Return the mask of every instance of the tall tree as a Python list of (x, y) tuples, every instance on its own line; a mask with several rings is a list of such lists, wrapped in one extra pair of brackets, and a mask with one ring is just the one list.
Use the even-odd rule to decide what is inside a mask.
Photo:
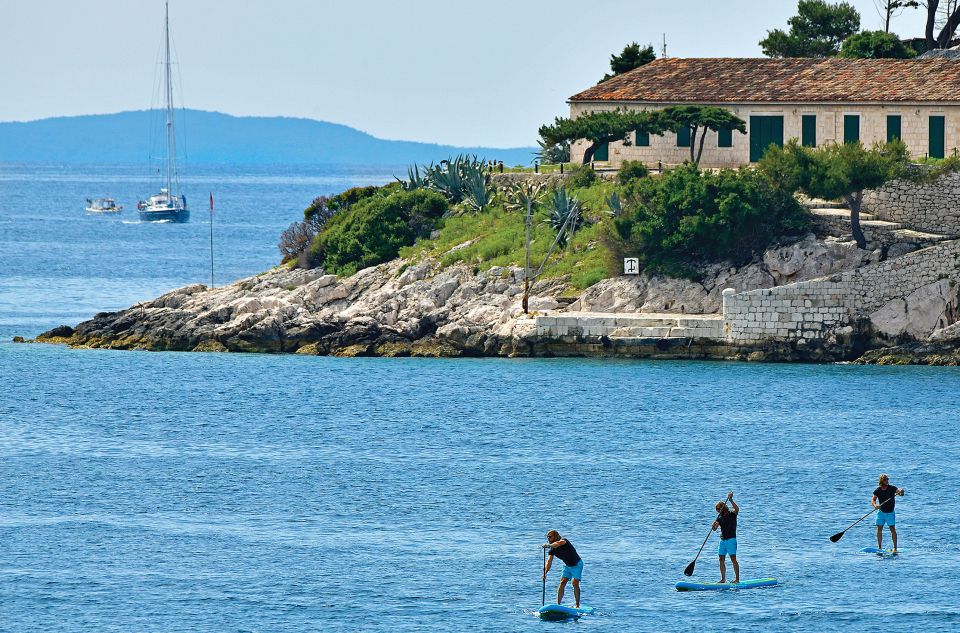
[(883, 58), (908, 59), (915, 57), (915, 52), (904, 44), (895, 34), (887, 33), (879, 31), (863, 31), (848, 38), (843, 42), (839, 57), (844, 58), (866, 59)]
[(920, 6), (919, 0), (874, 0), (874, 3), (880, 16), (884, 21), (884, 32), (889, 33), (891, 20), (900, 15), (905, 8), (916, 8)]
[(844, 40), (860, 30), (860, 15), (853, 6), (845, 2), (833, 5), (823, 0), (798, 0), (797, 15), (788, 19), (789, 31), (774, 29), (759, 43), (765, 55), (776, 58), (793, 57), (827, 57), (837, 55)]
[(842, 198), (849, 207), (852, 234), (859, 248), (865, 249), (867, 244), (860, 222), (860, 212), (865, 190), (875, 188), (906, 174), (909, 158), (906, 146), (898, 140), (888, 144), (878, 143), (868, 150), (861, 143), (825, 144), (815, 149), (801, 146), (796, 140), (792, 140), (782, 148), (771, 147), (758, 164), (760, 168), (772, 181), (790, 190), (799, 191), (810, 197), (833, 199)]
[[(954, 0), (947, 0), (943, 2), (939, 0), (924, 0), (923, 5), (927, 11), (927, 18), (925, 32), (926, 45), (928, 50), (940, 48), (948, 48), (960, 23), (960, 4)], [(933, 36), (937, 28), (941, 29), (938, 34)]]
[(622, 141), (626, 144), (630, 143), (630, 134), (634, 132), (642, 132), (659, 135), (664, 130), (657, 112), (641, 112), (611, 111), (585, 114), (573, 119), (556, 118), (552, 125), (540, 126), (539, 133), (545, 143), (552, 145), (567, 141), (572, 142), (583, 139), (591, 142), (583, 157), (583, 164), (589, 163), (600, 146), (608, 142)]
[[(690, 131), (690, 161), (698, 165), (702, 156), (707, 130), (717, 132), (722, 131), (736, 131), (746, 134), (746, 122), (724, 108), (709, 106), (686, 105), (684, 106), (670, 106), (660, 111), (658, 115), (662, 129), (677, 132), (685, 128)], [(696, 141), (699, 134), (699, 143)]]
[(606, 81), (611, 78), (652, 62), (657, 58), (652, 45), (641, 48), (637, 42), (633, 42), (624, 48), (620, 55), (611, 55), (610, 62), (610, 67), (613, 74), (605, 74), (601, 81)]

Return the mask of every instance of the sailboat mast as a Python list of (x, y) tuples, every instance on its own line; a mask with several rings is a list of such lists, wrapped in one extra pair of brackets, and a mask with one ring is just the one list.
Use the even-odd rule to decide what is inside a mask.
[(166, 186), (169, 196), (173, 195), (171, 184), (171, 161), (173, 157), (173, 136), (174, 132), (173, 127), (171, 67), (169, 27), (169, 3), (165, 2), (165, 92), (166, 124)]

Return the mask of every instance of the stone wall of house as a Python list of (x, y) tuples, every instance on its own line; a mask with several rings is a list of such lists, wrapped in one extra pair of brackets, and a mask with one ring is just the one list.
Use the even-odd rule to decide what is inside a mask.
[(905, 181), (893, 181), (880, 188), (866, 193), (864, 199), (863, 209), (883, 220), (902, 223), (910, 228), (935, 233), (954, 235), (960, 235), (960, 173), (951, 173), (943, 176), (933, 183), (916, 183)]
[[(960, 106), (943, 104), (899, 104), (877, 105), (851, 104), (773, 104), (765, 105), (709, 104), (727, 108), (748, 123), (748, 134), (733, 133), (733, 148), (718, 148), (716, 133), (708, 132), (701, 165), (707, 167), (734, 167), (749, 163), (749, 116), (782, 116), (784, 123), (784, 141), (801, 137), (802, 115), (816, 115), (816, 143), (843, 142), (844, 115), (860, 115), (860, 140), (867, 146), (887, 139), (887, 115), (901, 116), (901, 135), (912, 156), (920, 157), (929, 154), (929, 116), (945, 116), (945, 151), (948, 156), (960, 147)], [(677, 147), (675, 134), (667, 133), (662, 136), (651, 136), (649, 147), (627, 146), (620, 142), (610, 144), (609, 159), (612, 166), (616, 167), (625, 160), (641, 160), (650, 167), (675, 165), (689, 159), (689, 147)], [(574, 118), (584, 113), (626, 109), (643, 111), (659, 109), (669, 104), (629, 104), (613, 102), (572, 102), (570, 116)], [(572, 161), (580, 160), (589, 144), (581, 141), (573, 144), (571, 151)]]
[[(825, 278), (740, 293), (727, 289), (723, 294), (724, 333), (728, 341), (744, 344), (773, 340), (790, 341), (813, 340), (826, 337), (830, 331), (848, 324), (855, 318), (867, 317), (880, 332), (893, 336), (903, 334), (921, 338), (946, 325), (957, 308), (957, 283), (960, 278), (960, 241), (951, 241), (900, 257)], [(911, 305), (923, 306), (926, 313), (911, 317)]]

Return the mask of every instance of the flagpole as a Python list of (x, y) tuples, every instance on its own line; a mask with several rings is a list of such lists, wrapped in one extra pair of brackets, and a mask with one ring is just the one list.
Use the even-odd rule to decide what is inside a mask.
[(215, 288), (214, 283), (214, 262), (213, 239), (213, 219), (214, 201), (211, 191), (210, 196), (210, 210), (209, 227), (210, 249), (210, 287), (211, 289)]

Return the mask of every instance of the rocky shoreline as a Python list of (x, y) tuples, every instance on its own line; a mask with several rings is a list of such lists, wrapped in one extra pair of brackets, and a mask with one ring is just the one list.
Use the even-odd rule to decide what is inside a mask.
[[(61, 326), (38, 336), (36, 342), (65, 344), (75, 347), (159, 351), (249, 352), (347, 356), (488, 357), (571, 356), (821, 362), (844, 361), (883, 364), (922, 363), (960, 365), (960, 355), (954, 342), (913, 343), (890, 347), (870, 336), (869, 328), (852, 327), (843, 336), (813, 343), (736, 344), (724, 338), (719, 312), (724, 288), (742, 291), (773, 287), (855, 269), (879, 258), (878, 252), (859, 250), (844, 240), (819, 240), (812, 235), (799, 242), (767, 251), (761, 259), (741, 268), (714, 265), (697, 281), (643, 275), (606, 279), (578, 294), (562, 279), (541, 280), (532, 287), (529, 316), (521, 310), (523, 269), (503, 266), (480, 272), (462, 264), (443, 269), (436, 261), (392, 261), (341, 279), (318, 270), (277, 269), (212, 290), (202, 285), (187, 286), (117, 312), (101, 313), (75, 327)], [(575, 327), (561, 333), (542, 326), (548, 316), (574, 317), (585, 314), (607, 316), (608, 330)], [(636, 327), (618, 327), (617, 319), (632, 318)]]

